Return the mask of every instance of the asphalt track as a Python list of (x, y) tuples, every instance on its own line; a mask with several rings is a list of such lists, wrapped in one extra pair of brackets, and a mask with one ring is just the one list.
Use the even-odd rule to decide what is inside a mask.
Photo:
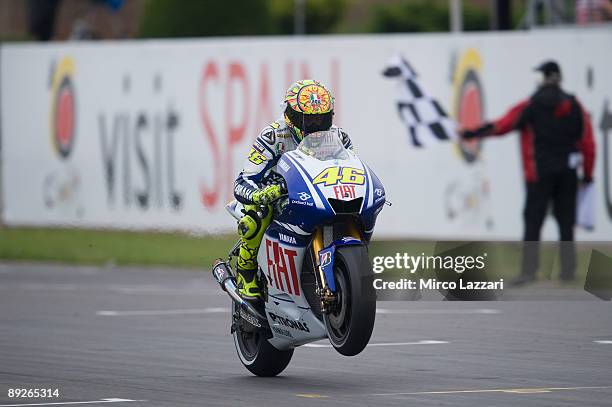
[[(433, 302), (380, 302), (372, 345), (353, 359), (341, 356), (323, 342), (297, 349), (289, 368), (278, 378), (256, 378), (244, 369), (237, 358), (229, 332), (228, 300), (213, 282), (209, 274), (186, 270), (0, 264), (0, 405), (181, 406), (312, 406), (316, 405), (421, 406), (612, 406), (612, 303), (600, 301)], [(59, 388), (59, 399), (8, 399), (8, 388)]]

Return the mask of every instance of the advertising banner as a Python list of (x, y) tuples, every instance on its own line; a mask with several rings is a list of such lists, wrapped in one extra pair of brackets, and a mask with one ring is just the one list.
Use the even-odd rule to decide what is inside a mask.
[[(594, 176), (595, 231), (578, 233), (581, 240), (609, 240), (612, 236), (612, 188), (609, 138), (612, 134), (612, 51), (611, 30), (571, 30), (501, 34), (360, 36), (238, 39), (3, 45), (0, 49), (3, 223), (10, 225), (27, 225), (179, 230), (210, 233), (233, 232), (236, 223), (223, 208), (232, 197), (233, 183), (257, 134), (264, 126), (281, 115), (283, 95), (289, 83), (302, 78), (316, 78), (329, 86), (336, 98), (335, 122), (349, 134), (357, 152), (381, 180), (392, 205), (382, 211), (374, 236), (391, 238), (514, 239), (521, 238), (524, 189), (518, 132), (483, 141), (463, 142), (425, 138), (416, 146), (398, 104), (406, 79), (382, 75), (390, 61), (399, 57), (407, 60), (424, 88), (460, 126), (473, 126), (486, 119), (495, 119), (535, 90), (538, 78), (532, 69), (546, 59), (556, 59), (562, 66), (565, 90), (577, 95), (591, 116), (598, 152)], [(549, 218), (542, 233), (545, 239), (557, 239), (557, 227)]]

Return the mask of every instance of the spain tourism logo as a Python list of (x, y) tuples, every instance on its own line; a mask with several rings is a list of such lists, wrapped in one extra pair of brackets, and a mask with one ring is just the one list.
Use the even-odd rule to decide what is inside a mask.
[[(480, 73), (482, 69), (482, 61), (477, 49), (470, 48), (461, 54), (454, 71), (453, 80), (453, 111), (457, 122), (460, 128), (472, 128), (481, 124), (484, 118), (484, 93), (480, 78)], [(478, 160), (481, 152), (481, 141), (477, 139), (470, 140), (459, 140), (458, 145), (462, 158), (468, 163), (473, 163)]]
[(73, 80), (75, 69), (74, 59), (70, 57), (64, 57), (53, 67), (50, 81), (51, 95), (49, 126), (51, 135), (51, 139), (54, 149), (62, 159), (67, 159), (70, 155), (73, 149), (76, 132), (76, 96)]
[(80, 198), (82, 182), (79, 168), (75, 165), (74, 160), (67, 160), (73, 152), (76, 133), (77, 108), (74, 82), (75, 64), (73, 57), (63, 57), (51, 63), (49, 83), (50, 98), (49, 121), (49, 130), (52, 149), (60, 159), (46, 175), (42, 185), (42, 196), (46, 208), (55, 212), (64, 219), (77, 219), (82, 217), (84, 213), (84, 207)]

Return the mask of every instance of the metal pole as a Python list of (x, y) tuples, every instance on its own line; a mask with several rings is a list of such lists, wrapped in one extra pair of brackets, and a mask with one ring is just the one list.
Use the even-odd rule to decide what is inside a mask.
[(499, 1), (497, 0), (489, 0), (490, 12), (489, 20), (490, 26), (490, 30), (498, 30), (499, 28)]
[(544, 25), (551, 25), (553, 16), (552, 15), (552, 7), (551, 0), (545, 0), (541, 3), (543, 3), (544, 13)]
[(294, 0), (294, 35), (305, 35), (305, 5), (306, 0)]
[(528, 29), (531, 29), (535, 27), (537, 23), (536, 14), (537, 16), (537, 1), (535, 0), (529, 0), (527, 4), (527, 6), (526, 25)]
[(462, 13), (462, 0), (449, 0), (450, 18), (450, 24), (452, 32), (461, 32), (463, 28)]
[(490, 0), (490, 7), (491, 11), (490, 20), (490, 30), (510, 30), (512, 22), (512, 0)]

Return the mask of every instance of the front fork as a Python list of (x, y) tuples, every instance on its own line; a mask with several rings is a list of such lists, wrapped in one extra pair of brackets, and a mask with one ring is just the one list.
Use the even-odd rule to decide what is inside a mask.
[[(317, 276), (317, 286), (316, 293), (319, 297), (321, 302), (321, 312), (328, 313), (332, 311), (338, 299), (333, 273), (333, 257), (337, 241), (333, 239), (333, 225), (324, 225), (317, 228), (314, 233), (312, 243), (312, 256)], [(347, 225), (346, 235), (343, 239), (351, 238), (357, 241), (361, 241), (362, 237), (357, 226), (354, 221), (348, 221)]]

